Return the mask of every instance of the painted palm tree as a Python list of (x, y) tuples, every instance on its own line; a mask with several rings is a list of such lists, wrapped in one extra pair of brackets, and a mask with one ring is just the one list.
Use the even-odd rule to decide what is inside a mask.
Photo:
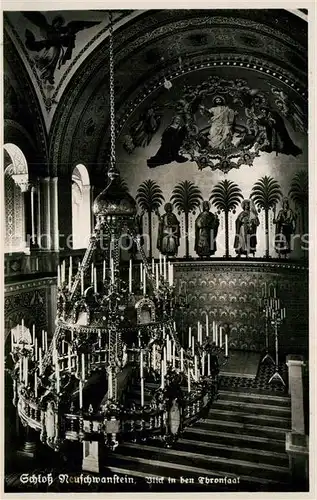
[(161, 189), (157, 183), (150, 178), (142, 183), (139, 187), (137, 191), (136, 199), (142, 211), (146, 212), (148, 216), (149, 232), (149, 257), (151, 260), (153, 254), (152, 243), (152, 213), (157, 211), (161, 205), (164, 199), (164, 197)]
[(175, 186), (172, 193), (171, 200), (174, 206), (175, 206), (179, 213), (184, 213), (185, 217), (185, 256), (188, 260), (189, 256), (189, 214), (198, 208), (202, 199), (203, 199), (200, 188), (190, 181), (186, 180), (181, 182)]
[(229, 252), (229, 212), (232, 211), (234, 212), (237, 206), (240, 202), (243, 197), (240, 189), (238, 185), (232, 181), (226, 179), (219, 182), (213, 189), (209, 198), (217, 209), (222, 212), (224, 212), (225, 218), (225, 257), (228, 258), (230, 257)]
[(306, 232), (306, 221), (308, 218), (308, 173), (303, 170), (297, 173), (292, 180), (290, 189), (289, 194), (291, 198), (295, 204), (296, 208), (300, 209), (302, 228), (302, 233), (305, 234)]
[(275, 207), (277, 203), (281, 198), (282, 194), (279, 183), (273, 178), (268, 176), (264, 176), (257, 181), (254, 185), (251, 192), (251, 197), (258, 209), (264, 210), (265, 214), (265, 235), (266, 243), (265, 258), (270, 258), (269, 251), (269, 210)]

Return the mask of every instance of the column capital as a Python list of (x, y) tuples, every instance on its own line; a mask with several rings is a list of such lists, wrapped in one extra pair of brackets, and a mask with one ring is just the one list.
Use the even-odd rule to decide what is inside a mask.
[(303, 356), (299, 355), (287, 355), (286, 358), (286, 364), (288, 367), (293, 366), (303, 366), (304, 364), (304, 360)]

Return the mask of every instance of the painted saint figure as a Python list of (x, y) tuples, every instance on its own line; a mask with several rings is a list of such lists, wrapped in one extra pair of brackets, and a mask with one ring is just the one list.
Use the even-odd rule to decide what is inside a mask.
[(219, 219), (217, 215), (210, 212), (210, 203), (207, 201), (203, 201), (203, 210), (201, 214), (197, 217), (195, 224), (195, 246), (194, 248), (198, 256), (202, 258), (207, 258), (214, 254), (217, 250), (216, 239), (218, 231), (219, 223)]
[(159, 149), (155, 155), (147, 160), (147, 164), (149, 168), (154, 168), (158, 166), (168, 164), (174, 161), (181, 163), (187, 162), (189, 159), (181, 155), (180, 155), (179, 151), (187, 134), (187, 130), (186, 126), (182, 122), (182, 118), (178, 115), (173, 117), (171, 124), (165, 129), (162, 135), (161, 141), (161, 145)]
[(294, 234), (296, 226), (296, 217), (293, 211), (289, 206), (289, 201), (287, 197), (284, 197), (282, 204), (282, 209), (278, 213), (277, 217), (272, 221), (276, 225), (275, 240), (275, 249), (280, 258), (282, 255), (286, 258), (287, 254), (291, 253), (292, 250), (291, 245), (291, 235)]
[(225, 99), (221, 96), (216, 96), (213, 100), (213, 106), (207, 110), (204, 106), (200, 107), (202, 113), (206, 112), (209, 115), (210, 127), (208, 138), (208, 143), (211, 148), (216, 149), (223, 149), (231, 145), (233, 134), (233, 129), (235, 117), (235, 112), (226, 105)]
[(238, 216), (236, 220), (236, 233), (235, 237), (234, 246), (238, 258), (242, 255), (246, 255), (246, 258), (250, 254), (254, 255), (256, 251), (257, 240), (256, 233), (258, 224), (259, 226), (259, 221), (256, 209), (253, 202), (246, 199), (242, 201), (242, 212)]
[(159, 216), (159, 222), (157, 243), (157, 247), (160, 252), (164, 255), (173, 256), (177, 255), (180, 239), (180, 225), (178, 220), (173, 211), (171, 203), (166, 203), (164, 207), (165, 213), (163, 216)]

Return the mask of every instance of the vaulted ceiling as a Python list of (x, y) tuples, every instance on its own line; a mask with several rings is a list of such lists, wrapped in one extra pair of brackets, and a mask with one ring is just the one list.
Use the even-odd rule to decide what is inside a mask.
[[(4, 58), (5, 62), (5, 116), (10, 132), (22, 137), (29, 143), (30, 155), (35, 154), (34, 161), (46, 162), (53, 171), (65, 172), (78, 161), (93, 165), (98, 170), (106, 159), (107, 153), (109, 115), (108, 35), (109, 19), (108, 11), (83, 11), (47, 12), (38, 18), (18, 12), (5, 12)], [(306, 14), (300, 11), (254, 9), (172, 10), (114, 11), (115, 88), (117, 128), (118, 132), (143, 100), (164, 85), (164, 78), (172, 82), (180, 76), (214, 67), (238, 68), (271, 77), (291, 89), (302, 100), (307, 99), (307, 25)], [(69, 59), (56, 64), (51, 81), (47, 81), (40, 70), (39, 52), (27, 40), (46, 40), (48, 26), (52, 26), (57, 15), (63, 15), (64, 27), (75, 21), (83, 23), (77, 32)]]

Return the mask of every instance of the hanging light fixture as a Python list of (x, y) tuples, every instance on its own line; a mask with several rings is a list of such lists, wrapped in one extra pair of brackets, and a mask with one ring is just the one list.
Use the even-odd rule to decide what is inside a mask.
[[(110, 155), (107, 186), (95, 199), (93, 209), (96, 219), (96, 225), (83, 259), (76, 270), (71, 259), (58, 266), (57, 281), (58, 287), (56, 329), (49, 345), (46, 332), (39, 332), (37, 326), (23, 325), (23, 334), (12, 333), (12, 357), (15, 365), (11, 371), (14, 382), (14, 398), (19, 416), (24, 424), (39, 432), (41, 441), (56, 451), (64, 447), (67, 442), (77, 442), (82, 452), (82, 469), (99, 472), (99, 446), (105, 446), (114, 450), (121, 440), (161, 439), (168, 447), (178, 438), (183, 428), (198, 419), (212, 401), (216, 391), (216, 373), (211, 362), (213, 355), (228, 357), (227, 341), (222, 345), (216, 329), (210, 334), (207, 318), (205, 329), (199, 322), (196, 338), (190, 335), (188, 348), (180, 344), (174, 317), (177, 304), (175, 295), (173, 265), (160, 255), (159, 263), (152, 262), (150, 267), (140, 242), (139, 227), (137, 223), (135, 200), (122, 187), (116, 165), (115, 140), (113, 25), (111, 15), (109, 33), (110, 117)], [(137, 246), (140, 257), (140, 263), (128, 262), (128, 269), (120, 260), (120, 237), (128, 234)], [(130, 389), (122, 382), (131, 379), (136, 381), (140, 390), (139, 404), (123, 405), (122, 394)], [(145, 386), (148, 381), (156, 385), (149, 403), (145, 399)]]

